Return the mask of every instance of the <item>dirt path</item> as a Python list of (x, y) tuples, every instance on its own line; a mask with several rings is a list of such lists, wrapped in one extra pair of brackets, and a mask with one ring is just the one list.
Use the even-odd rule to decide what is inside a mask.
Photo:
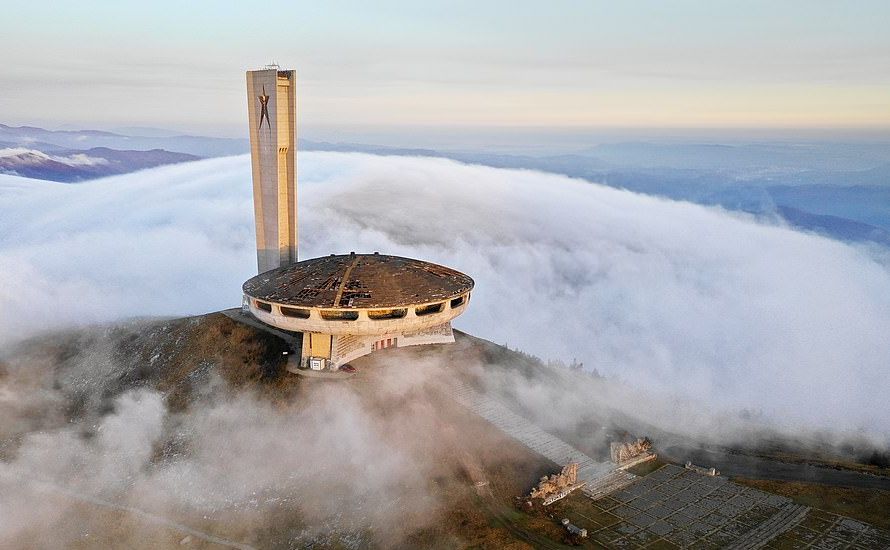
[(799, 481), (846, 487), (890, 490), (890, 478), (846, 470), (842, 470), (805, 464), (796, 464), (746, 455), (728, 453), (721, 451), (682, 446), (670, 446), (665, 449), (661, 449), (659, 454), (664, 458), (680, 464), (688, 461), (708, 467), (716, 467), (724, 476), (783, 481)]

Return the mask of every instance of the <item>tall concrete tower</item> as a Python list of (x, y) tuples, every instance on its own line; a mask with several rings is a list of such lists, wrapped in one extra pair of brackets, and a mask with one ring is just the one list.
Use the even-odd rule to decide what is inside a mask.
[(258, 269), (259, 273), (296, 263), (298, 245), (295, 147), (296, 121), (296, 72), (292, 70), (281, 70), (275, 65), (262, 70), (246, 71), (254, 203), (256, 228)]

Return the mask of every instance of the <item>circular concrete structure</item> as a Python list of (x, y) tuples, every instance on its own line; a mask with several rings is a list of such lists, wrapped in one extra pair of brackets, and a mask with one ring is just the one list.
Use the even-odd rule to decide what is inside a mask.
[(334, 255), (307, 260), (259, 274), (244, 283), (243, 288), (251, 313), (264, 323), (289, 331), (342, 335), (373, 335), (417, 331), (446, 323), (462, 313), (467, 306), (474, 283), (469, 276), (444, 266), (418, 260), (388, 255), (354, 254)]

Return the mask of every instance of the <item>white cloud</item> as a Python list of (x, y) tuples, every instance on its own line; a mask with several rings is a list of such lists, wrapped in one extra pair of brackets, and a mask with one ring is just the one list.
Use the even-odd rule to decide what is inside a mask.
[[(410, 408), (414, 414), (409, 421), (381, 414), (380, 404), (368, 405), (351, 388), (328, 385), (289, 405), (269, 403), (246, 391), (235, 397), (214, 396), (186, 413), (170, 413), (161, 394), (151, 390), (130, 390), (116, 399), (110, 412), (94, 422), (80, 422), (54, 429), (27, 433), (13, 460), (0, 461), (0, 542), (12, 547), (71, 547), (83, 534), (113, 532), (114, 542), (128, 548), (159, 534), (150, 527), (157, 523), (206, 538), (232, 531), (236, 539), (253, 539), (277, 527), (291, 530), (289, 544), (299, 548), (350, 531), (373, 539), (383, 546), (430, 522), (439, 503), (427, 483), (436, 464), (426, 457), (441, 455), (452, 441), (440, 437), (435, 444), (416, 434), (417, 430), (435, 431), (435, 411), (418, 397)], [(103, 521), (102, 508), (136, 512), (140, 519), (130, 528), (118, 530)], [(163, 459), (156, 454), (173, 440), (182, 448)], [(190, 525), (211, 532), (195, 532)]]
[(86, 166), (107, 165), (109, 160), (99, 157), (94, 157), (81, 153), (76, 153), (66, 156), (54, 156), (53, 159), (71, 166)]
[(99, 157), (93, 157), (83, 153), (74, 153), (70, 155), (51, 155), (35, 149), (17, 147), (0, 149), (0, 159), (7, 159), (6, 163), (16, 163), (20, 165), (29, 165), (40, 164), (50, 161), (55, 161), (70, 166), (86, 166), (107, 165), (109, 160)]
[[(657, 199), (549, 174), (462, 165), (448, 160), (327, 153), (300, 154), (301, 257), (356, 250), (409, 255), (453, 266), (475, 277), (477, 286), (470, 309), (455, 325), (474, 334), (548, 358), (579, 359), (587, 366), (653, 391), (667, 390), (707, 401), (716, 407), (760, 409), (769, 416), (793, 424), (890, 433), (890, 382), (884, 374), (890, 353), (890, 271), (861, 249), (714, 209)], [(75, 185), (49, 184), (0, 175), (0, 341), (9, 341), (41, 329), (139, 315), (181, 315), (237, 306), (242, 282), (255, 271), (249, 158), (233, 157), (172, 166)]]

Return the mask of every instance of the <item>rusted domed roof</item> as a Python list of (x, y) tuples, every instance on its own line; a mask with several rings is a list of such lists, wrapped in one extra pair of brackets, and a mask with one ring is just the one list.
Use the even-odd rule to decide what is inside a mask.
[(473, 288), (474, 282), (469, 276), (444, 266), (414, 259), (376, 254), (333, 255), (307, 260), (259, 274), (243, 284), (244, 293), (259, 300), (292, 306), (312, 308), (391, 308), (444, 300), (464, 294)]

